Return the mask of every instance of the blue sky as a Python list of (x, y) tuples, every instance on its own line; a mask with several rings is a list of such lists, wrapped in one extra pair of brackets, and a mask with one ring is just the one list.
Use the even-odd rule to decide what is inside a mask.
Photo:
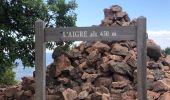
[(115, 4), (120, 5), (123, 9), (125, 11), (128, 13), (130, 18), (132, 19), (136, 18), (140, 16), (145, 16), (147, 19), (147, 27), (149, 38), (152, 39), (163, 48), (170, 46), (169, 43), (170, 45), (170, 0), (77, 0), (78, 8), (76, 9), (77, 17), (77, 26), (84, 26), (99, 25), (104, 17), (103, 9), (105, 8), (109, 8), (111, 5)]
[(104, 17), (103, 10), (105, 8), (109, 8), (111, 5), (116, 4), (120, 5), (123, 9), (125, 11), (128, 13), (131, 19), (136, 18), (140, 16), (144, 16), (147, 17), (148, 29), (149, 30), (156, 30), (154, 31), (161, 30), (169, 30), (170, 32), (170, 0), (131, 0), (77, 0), (78, 6), (76, 13), (78, 14), (77, 25), (78, 26), (90, 26), (95, 24), (98, 25)]

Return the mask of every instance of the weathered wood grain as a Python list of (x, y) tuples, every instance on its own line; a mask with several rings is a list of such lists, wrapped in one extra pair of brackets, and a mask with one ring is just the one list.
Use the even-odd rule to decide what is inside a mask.
[(45, 75), (46, 77), (45, 57), (45, 49), (44, 34), (44, 26), (45, 26), (43, 21), (41, 20), (37, 20), (35, 23), (35, 33), (36, 31), (35, 36), (35, 80), (36, 84), (35, 93), (35, 100), (46, 100), (46, 79)]
[[(138, 29), (134, 26), (127, 26), (123, 27), (76, 27), (60, 28), (45, 28), (45, 41), (90, 41), (105, 40), (109, 40), (107, 41), (114, 40), (136, 40), (136, 29)], [(83, 33), (81, 34), (86, 33), (86, 36), (81, 36), (83, 37), (78, 36), (66, 37), (63, 36), (63, 32), (72, 33), (78, 33), (76, 34)], [(111, 36), (112, 35), (106, 36), (104, 36), (100, 34), (104, 32), (109, 32), (111, 35), (112, 33), (115, 34), (116, 32), (116, 37), (115, 35)], [(93, 34), (95, 33), (98, 35), (96, 36), (90, 36)]]
[(147, 53), (146, 48), (146, 36), (147, 38), (146, 31), (146, 18), (142, 17), (139, 17), (137, 20), (137, 82), (138, 82), (137, 86), (138, 96), (138, 100), (147, 100), (147, 96), (146, 81), (146, 55), (147, 57), (146, 53), (147, 55), (146, 51)]

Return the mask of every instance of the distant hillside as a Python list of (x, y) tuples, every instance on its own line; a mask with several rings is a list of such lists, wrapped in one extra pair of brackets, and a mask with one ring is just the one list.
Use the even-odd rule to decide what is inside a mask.
[[(35, 69), (36, 68), (28, 67), (24, 68), (23, 64), (22, 66), (22, 61), (18, 60), (19, 62), (19, 63), (18, 67), (17, 67), (13, 69), (16, 74), (16, 78), (14, 79), (18, 80), (22, 80), (20, 79), (24, 76), (32, 76), (32, 74)], [(48, 65), (52, 62), (52, 58), (51, 55), (53, 54), (49, 53), (46, 53), (46, 65)]]

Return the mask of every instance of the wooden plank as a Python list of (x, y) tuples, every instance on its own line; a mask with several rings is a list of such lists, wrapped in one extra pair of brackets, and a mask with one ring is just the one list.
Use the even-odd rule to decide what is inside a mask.
[(136, 40), (136, 30), (137, 30), (136, 26), (127, 26), (123, 27), (75, 27), (59, 28), (45, 28), (45, 41), (90, 41), (105, 40), (109, 40), (107, 41), (114, 40)]
[(137, 83), (138, 81), (137, 88), (138, 96), (138, 100), (147, 100), (147, 96), (146, 81), (146, 55), (147, 57), (146, 51), (147, 53), (146, 48), (146, 35), (147, 37), (146, 32), (146, 18), (142, 17), (139, 17), (137, 20)]
[(36, 31), (35, 38), (35, 80), (36, 84), (35, 91), (35, 100), (46, 100), (46, 76), (45, 78), (46, 74), (45, 59), (45, 50), (44, 35), (44, 26), (45, 26), (43, 21), (41, 20), (37, 20), (35, 23), (35, 33)]

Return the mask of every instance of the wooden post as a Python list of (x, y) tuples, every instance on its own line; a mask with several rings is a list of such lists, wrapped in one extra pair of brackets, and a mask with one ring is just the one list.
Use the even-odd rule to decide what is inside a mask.
[(142, 17), (139, 17), (137, 20), (137, 83), (138, 81), (137, 85), (138, 99), (139, 100), (147, 100), (147, 90), (146, 85), (147, 87), (146, 82), (146, 55), (147, 57), (146, 52), (147, 52), (146, 49), (146, 18)]
[(46, 100), (46, 69), (45, 64), (46, 66), (45, 61), (45, 49), (44, 34), (44, 28), (45, 26), (43, 21), (41, 20), (37, 20), (35, 23), (35, 33), (36, 31), (35, 38), (35, 80), (36, 84), (35, 91), (35, 100)]

